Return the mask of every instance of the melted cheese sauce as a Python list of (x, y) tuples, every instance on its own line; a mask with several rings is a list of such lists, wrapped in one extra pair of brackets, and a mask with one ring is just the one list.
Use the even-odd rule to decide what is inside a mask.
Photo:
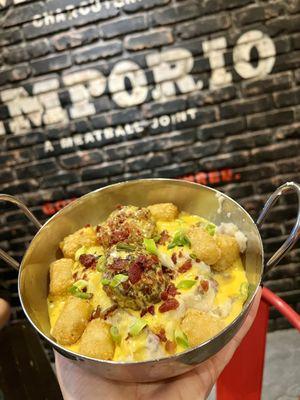
[[(140, 315), (140, 311), (126, 310), (117, 311), (113, 316), (108, 318), (107, 322), (117, 326), (122, 339), (115, 347), (114, 361), (140, 361), (148, 359), (153, 359), (169, 355), (152, 332), (158, 332), (163, 327), (168, 340), (174, 340), (174, 330), (178, 328), (188, 306), (195, 293), (195, 287), (187, 289), (180, 289), (180, 294), (175, 298), (180, 302), (180, 306), (175, 310), (163, 313), (159, 312), (158, 309), (161, 303), (155, 304), (155, 315), (147, 314), (143, 316), (143, 320), (147, 323), (147, 327), (137, 336), (128, 338), (128, 330)], [(215, 294), (208, 296), (206, 305), (205, 301), (203, 307), (209, 307), (209, 313), (221, 319), (224, 327), (232, 322), (241, 311), (247, 295), (241, 292), (241, 286), (248, 284), (244, 268), (241, 259), (238, 259), (231, 267), (222, 273), (211, 273), (210, 267), (202, 263), (192, 261), (192, 268), (186, 272), (178, 274), (173, 281), (176, 287), (182, 280), (194, 280), (196, 276), (200, 279), (212, 277), (217, 284), (217, 290)], [(88, 275), (88, 293), (94, 293), (91, 302), (94, 310), (99, 306), (103, 309), (109, 308), (113, 304), (103, 289), (101, 282), (102, 272), (94, 271)], [(171, 222), (157, 221), (157, 229), (159, 233), (165, 230), (172, 238), (178, 230), (185, 231), (197, 223), (207, 223), (208, 221), (198, 216), (181, 213), (178, 219)], [(51, 327), (53, 328), (61, 312), (66, 300), (66, 296), (48, 297), (48, 308)], [(159, 259), (171, 268), (175, 268), (171, 258), (172, 253), (181, 251), (183, 258), (192, 252), (187, 246), (168, 250), (167, 246), (157, 245)], [(65, 347), (79, 354), (79, 342)], [(176, 353), (187, 350), (178, 343)]]

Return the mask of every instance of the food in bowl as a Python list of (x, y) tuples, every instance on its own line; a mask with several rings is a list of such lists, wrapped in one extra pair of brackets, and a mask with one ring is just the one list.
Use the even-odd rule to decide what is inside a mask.
[(63, 239), (60, 245), (63, 257), (51, 263), (48, 308), (52, 335), (59, 344), (77, 353), (97, 359), (129, 362), (150, 360), (177, 354), (211, 339), (235, 319), (241, 311), (248, 294), (248, 283), (242, 260), (247, 244), (247, 237), (232, 223), (223, 223), (219, 226), (199, 216), (181, 212), (173, 203), (163, 203), (141, 208), (129, 205), (120, 205), (102, 222), (95, 226), (88, 225)]

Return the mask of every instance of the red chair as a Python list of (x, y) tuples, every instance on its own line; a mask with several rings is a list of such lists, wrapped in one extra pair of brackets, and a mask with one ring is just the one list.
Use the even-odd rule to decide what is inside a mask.
[(300, 315), (295, 312), (288, 304), (267, 288), (263, 288), (261, 301), (255, 321), (231, 360), (220, 376), (217, 382), (217, 400), (260, 400), (261, 396), (263, 376), (265, 349), (269, 314), (269, 307), (274, 306), (300, 333)]

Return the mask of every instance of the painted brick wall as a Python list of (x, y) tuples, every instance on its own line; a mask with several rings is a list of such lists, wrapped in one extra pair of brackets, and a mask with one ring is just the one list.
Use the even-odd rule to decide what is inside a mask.
[[(166, 0), (126, 0), (104, 1), (55, 0), (41, 1), (19, 0), (0, 0), (0, 47), (0, 89), (0, 180), (2, 192), (16, 195), (25, 201), (42, 222), (73, 199), (101, 186), (138, 177), (181, 177), (218, 188), (239, 201), (255, 218), (269, 194), (280, 184), (289, 180), (299, 180), (300, 72), (300, 1), (228, 0), (184, 1)], [(19, 260), (35, 230), (14, 207), (0, 204), (0, 246)], [(299, 310), (300, 278), (300, 251), (296, 247), (270, 275), (266, 285)], [(292, 195), (284, 198), (274, 209), (262, 232), (267, 258), (282, 242), (293, 225), (296, 209), (296, 198)], [(6, 281), (12, 292), (13, 318), (23, 318), (17, 295), (17, 275), (1, 261), (0, 279)], [(270, 330), (284, 328), (289, 325), (273, 310)]]

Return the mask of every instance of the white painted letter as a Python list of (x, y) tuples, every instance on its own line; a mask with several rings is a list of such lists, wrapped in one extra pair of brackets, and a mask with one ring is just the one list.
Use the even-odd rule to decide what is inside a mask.
[[(233, 60), (235, 69), (241, 77), (247, 79), (257, 77), (263, 77), (271, 72), (275, 62), (276, 48), (271, 38), (259, 30), (252, 30), (242, 35), (238, 40), (236, 45), (233, 50)], [(254, 66), (250, 61), (251, 57), (251, 50), (255, 47), (258, 54), (258, 60), (257, 65)]]
[(146, 58), (147, 65), (152, 69), (155, 82), (158, 84), (152, 93), (152, 97), (156, 100), (162, 100), (175, 95), (176, 93), (176, 84), (181, 93), (187, 93), (192, 92), (203, 87), (203, 82), (199, 81), (196, 83), (193, 77), (189, 74), (193, 68), (194, 62), (191, 52), (183, 48), (179, 48), (160, 52), (162, 53), (155, 53), (149, 54)]
[(227, 47), (226, 37), (222, 37), (214, 39), (208, 41), (204, 41), (202, 45), (204, 54), (209, 60), (210, 66), (212, 71), (209, 85), (211, 89), (222, 87), (228, 85), (232, 82), (232, 77), (231, 73), (227, 72), (225, 68), (225, 64), (224, 53)]
[[(132, 61), (126, 61), (128, 60), (119, 62), (115, 65), (110, 75), (109, 80), (109, 89), (113, 99), (120, 107), (128, 107), (140, 104), (146, 100), (148, 92), (147, 83), (146, 77), (144, 71), (140, 69), (138, 65)], [(126, 78), (130, 81), (131, 87), (130, 92), (126, 90), (126, 84), (125, 82)]]

